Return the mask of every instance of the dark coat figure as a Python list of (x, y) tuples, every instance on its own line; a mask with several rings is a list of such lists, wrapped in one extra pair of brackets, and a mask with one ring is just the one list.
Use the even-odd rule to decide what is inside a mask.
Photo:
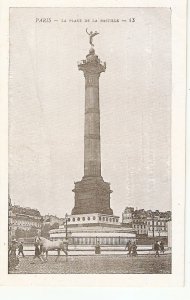
[(125, 248), (125, 251), (127, 247), (128, 250), (128, 255), (131, 256), (132, 246), (131, 241), (128, 241)]
[(95, 246), (95, 254), (101, 254), (101, 252), (100, 243), (98, 242)]
[(30, 262), (33, 264), (34, 263), (34, 259), (38, 258), (43, 264), (45, 261), (43, 257), (42, 259), (42, 255), (43, 245), (42, 245), (38, 242), (42, 241), (39, 239), (41, 238), (35, 237), (34, 242), (35, 249), (35, 253), (33, 258), (33, 262)]
[(137, 246), (135, 241), (132, 245), (132, 256), (137, 256)]
[(23, 250), (23, 242), (21, 242), (18, 247), (18, 255), (22, 254), (23, 257), (25, 257)]
[(162, 240), (160, 243), (160, 253), (161, 251), (164, 255), (164, 250), (165, 252), (164, 247), (164, 242)]
[(160, 255), (159, 254), (160, 246), (157, 240), (156, 243), (154, 245), (154, 249), (156, 252), (155, 253), (155, 257), (158, 256), (159, 258)]
[(44, 261), (40, 255), (41, 253), (40, 248), (37, 242), (34, 243), (35, 249), (35, 253), (33, 259), (33, 260), (37, 258), (43, 262), (44, 262)]
[(17, 255), (16, 256), (17, 245), (17, 241), (15, 240), (13, 240), (9, 249), (8, 255), (9, 253), (9, 258), (8, 262), (9, 270), (16, 270), (19, 263), (19, 259)]

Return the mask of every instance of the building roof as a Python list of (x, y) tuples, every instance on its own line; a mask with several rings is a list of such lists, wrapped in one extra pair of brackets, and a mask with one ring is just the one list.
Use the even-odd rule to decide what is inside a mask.
[(32, 216), (41, 217), (41, 216), (40, 212), (36, 209), (31, 208), (27, 207), (22, 207), (18, 205), (14, 205), (13, 207), (12, 205), (12, 209), (13, 213), (19, 214)]
[[(161, 212), (158, 210), (153, 211), (151, 210), (138, 209), (134, 210), (134, 208), (130, 207), (126, 207), (124, 211), (125, 212), (131, 210), (132, 212), (132, 216), (133, 218), (137, 218), (141, 219), (149, 217), (150, 218), (156, 217), (160, 218), (171, 219), (171, 211)], [(132, 210), (133, 208), (133, 212)]]

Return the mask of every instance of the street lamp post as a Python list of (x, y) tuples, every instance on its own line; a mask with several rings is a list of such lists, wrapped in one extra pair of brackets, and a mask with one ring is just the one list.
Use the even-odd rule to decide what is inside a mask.
[(67, 241), (68, 236), (67, 223), (68, 219), (68, 215), (66, 212), (65, 219), (65, 227), (66, 239)]
[(153, 232), (153, 239), (154, 237), (154, 213), (153, 211), (152, 218), (152, 222), (153, 228), (152, 226)]

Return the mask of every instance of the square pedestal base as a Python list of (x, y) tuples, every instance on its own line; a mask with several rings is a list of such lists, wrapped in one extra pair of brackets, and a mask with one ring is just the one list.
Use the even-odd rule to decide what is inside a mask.
[(83, 214), (99, 213), (102, 214), (113, 215), (113, 211), (110, 207), (110, 195), (111, 193), (110, 184), (106, 182), (101, 178), (103, 177), (83, 177), (83, 179), (79, 182), (75, 182), (75, 187), (73, 191), (75, 194), (75, 205), (72, 211), (72, 215)]

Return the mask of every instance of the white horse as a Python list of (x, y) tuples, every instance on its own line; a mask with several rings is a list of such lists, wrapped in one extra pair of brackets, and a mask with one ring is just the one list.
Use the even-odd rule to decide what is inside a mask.
[(60, 251), (62, 250), (65, 254), (67, 260), (68, 250), (68, 241), (66, 239), (64, 240), (51, 241), (43, 237), (37, 237), (35, 240), (38, 244), (40, 246), (41, 254), (42, 255), (44, 256), (46, 253), (46, 260), (47, 262), (48, 255), (48, 251), (50, 251), (57, 250), (58, 256), (57, 254), (56, 260), (56, 262), (60, 255)]

